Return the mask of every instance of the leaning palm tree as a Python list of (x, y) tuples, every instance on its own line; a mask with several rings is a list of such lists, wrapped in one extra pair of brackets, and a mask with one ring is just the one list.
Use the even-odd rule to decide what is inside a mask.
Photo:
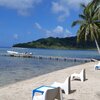
[[(83, 7), (83, 13), (78, 16), (82, 19), (78, 20), (77, 20), (72, 23), (72, 27), (78, 24), (80, 25), (80, 27), (77, 33), (78, 33), (77, 36), (77, 40), (78, 42), (83, 39), (86, 40), (89, 38), (90, 39), (93, 41), (95, 41), (99, 54), (100, 54), (100, 50), (99, 47), (98, 42), (100, 42), (99, 38), (100, 40), (100, 7), (99, 3), (100, 5), (100, 1), (98, 0), (94, 0), (86, 6), (83, 4), (80, 5)], [(95, 2), (98, 1), (99, 1), (99, 2)]]

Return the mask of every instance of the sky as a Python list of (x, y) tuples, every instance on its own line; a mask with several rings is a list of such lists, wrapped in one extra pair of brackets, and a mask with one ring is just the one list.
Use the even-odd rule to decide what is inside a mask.
[(0, 47), (10, 47), (14, 44), (19, 43), (23, 43), (38, 40), (36, 39), (51, 37), (60, 37), (62, 38), (67, 37), (76, 36), (77, 31), (79, 27), (80, 26), (71, 27), (72, 22), (80, 18), (77, 16), (82, 12), (82, 8), (80, 7), (80, 3), (88, 4), (91, 0), (0, 0)]

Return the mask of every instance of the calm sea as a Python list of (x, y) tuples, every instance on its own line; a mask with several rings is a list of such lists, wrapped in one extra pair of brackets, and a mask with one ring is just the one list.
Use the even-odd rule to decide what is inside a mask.
[(95, 58), (100, 59), (100, 57), (97, 51), (93, 50), (60, 50), (44, 49), (34, 49), (18, 48), (0, 48), (0, 86), (4, 86), (10, 84), (20, 81), (35, 77), (36, 76), (37, 76), (51, 72), (62, 69), (64, 69), (64, 68), (76, 65), (84, 63), (84, 62), (65, 61), (55, 60), (40, 59), (28, 58), (14, 57), (5, 56), (3, 55), (7, 54), (7, 50), (13, 50), (19, 52), (32, 52), (34, 56), (35, 55), (52, 56), (67, 57), (76, 58), (74, 57), (79, 58)]

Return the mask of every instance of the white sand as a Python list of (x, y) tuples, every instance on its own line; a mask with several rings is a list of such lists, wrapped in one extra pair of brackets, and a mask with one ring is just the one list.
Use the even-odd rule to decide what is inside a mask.
[(63, 96), (64, 100), (100, 100), (100, 70), (94, 70), (94, 65), (98, 63), (99, 62), (90, 62), (92, 63), (88, 63), (72, 67), (64, 69), (50, 73), (43, 75), (27, 80), (23, 81), (13, 84), (3, 87), (0, 87), (0, 100), (31, 100), (32, 94), (32, 90), (42, 85), (49, 85), (53, 83), (54, 81), (63, 82), (64, 82), (65, 78), (75, 72), (80, 72), (82, 68), (85, 68), (86, 70), (86, 76), (87, 80), (84, 82), (78, 81), (74, 80), (76, 81), (71, 81), (71, 89), (73, 92), (71, 94), (67, 95), (63, 94)]

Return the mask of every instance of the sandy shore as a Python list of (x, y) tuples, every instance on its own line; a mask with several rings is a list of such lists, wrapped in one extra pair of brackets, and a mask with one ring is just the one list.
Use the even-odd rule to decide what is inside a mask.
[(42, 85), (49, 85), (53, 83), (54, 81), (63, 82), (66, 78), (68, 76), (75, 72), (80, 72), (82, 68), (85, 68), (86, 70), (86, 76), (87, 80), (85, 82), (77, 81), (71, 81), (71, 89), (73, 92), (68, 95), (63, 94), (63, 96), (64, 100), (100, 100), (100, 70), (94, 70), (94, 65), (98, 63), (99, 62), (92, 62), (88, 63), (72, 67), (64, 69), (50, 73), (43, 75), (27, 80), (23, 81), (13, 84), (3, 87), (0, 87), (0, 100), (31, 100), (32, 94), (32, 90)]

